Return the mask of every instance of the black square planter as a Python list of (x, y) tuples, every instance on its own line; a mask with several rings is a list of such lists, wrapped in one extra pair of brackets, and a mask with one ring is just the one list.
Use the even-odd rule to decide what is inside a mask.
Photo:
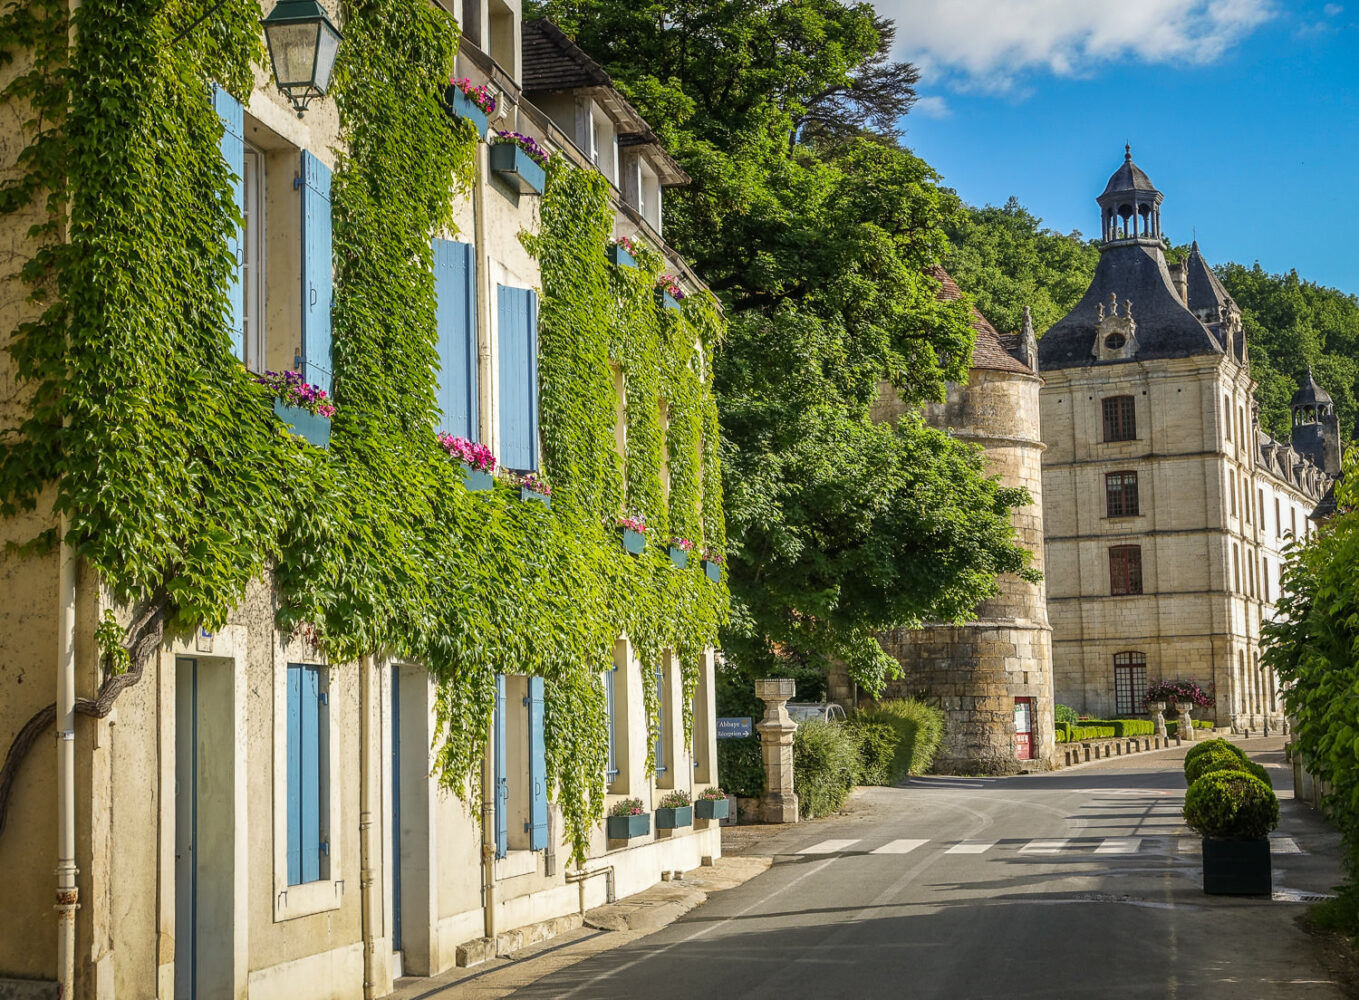
[(1268, 837), (1251, 840), (1223, 840), (1204, 838), (1202, 842), (1203, 886), (1205, 893), (1219, 895), (1270, 895), (1272, 891), (1270, 844)]
[(694, 806), (697, 817), (710, 820), (727, 818), (729, 814), (729, 802), (727, 798), (717, 799), (700, 799), (695, 800)]

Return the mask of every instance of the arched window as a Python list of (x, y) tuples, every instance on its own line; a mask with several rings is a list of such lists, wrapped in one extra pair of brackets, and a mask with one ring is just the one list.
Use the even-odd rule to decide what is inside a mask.
[(1114, 680), (1116, 712), (1120, 716), (1140, 713), (1144, 711), (1143, 699), (1146, 691), (1146, 654), (1139, 651), (1128, 651), (1114, 654)]

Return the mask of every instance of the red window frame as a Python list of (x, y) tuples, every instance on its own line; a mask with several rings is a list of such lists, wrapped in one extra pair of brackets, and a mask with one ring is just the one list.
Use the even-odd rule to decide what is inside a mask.
[(1141, 695), (1146, 689), (1146, 655), (1140, 652), (1123, 652), (1114, 655), (1115, 714), (1120, 715), (1138, 714), (1144, 711)]
[(1106, 493), (1106, 517), (1138, 516), (1140, 512), (1139, 504), (1138, 474), (1134, 471), (1109, 472), (1105, 475)]
[(1102, 403), (1105, 442), (1129, 441), (1137, 439), (1134, 396), (1126, 395), (1103, 398)]
[(1143, 593), (1142, 569), (1140, 545), (1122, 545), (1110, 547), (1109, 552), (1110, 591), (1112, 596), (1137, 595)]

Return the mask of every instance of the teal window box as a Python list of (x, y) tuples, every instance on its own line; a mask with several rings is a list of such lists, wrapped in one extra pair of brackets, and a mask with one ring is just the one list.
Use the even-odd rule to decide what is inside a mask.
[(716, 582), (720, 582), (721, 576), (721, 566), (717, 563), (710, 560), (703, 560), (703, 566), (704, 572), (711, 581)]
[(318, 448), (327, 449), (329, 444), (331, 423), (330, 418), (312, 414), (302, 407), (290, 406), (275, 398), (273, 405), (274, 412), (290, 431)]
[(627, 528), (623, 528), (623, 542), (625, 550), (631, 554), (636, 555), (640, 555), (644, 549), (646, 544), (646, 539), (643, 533)]
[(637, 268), (637, 262), (630, 252), (623, 246), (615, 244), (611, 244), (608, 248), (608, 256), (610, 263), (620, 267), (633, 268)]
[(465, 462), (459, 462), (464, 474), (463, 481), (465, 488), (470, 492), (480, 492), (492, 490), (495, 482), (494, 477), (491, 473), (475, 469)]
[(542, 194), (545, 189), (546, 181), (545, 169), (531, 158), (521, 147), (512, 142), (503, 141), (492, 144), (490, 148), (490, 169), (522, 194)]
[(475, 128), (480, 139), (485, 140), (489, 125), (488, 115), (479, 107), (457, 86), (450, 84), (445, 88), (445, 105), (451, 115), (471, 122)]
[(729, 818), (729, 800), (725, 798), (719, 799), (704, 799), (700, 798), (693, 803), (698, 818), (712, 820)]
[(657, 289), (657, 303), (664, 309), (679, 311), (682, 308), (679, 301), (667, 291)]
[(606, 817), (606, 830), (608, 838), (612, 840), (624, 840), (648, 835), (650, 831), (650, 815), (645, 813), (638, 815), (616, 816)]
[(693, 806), (671, 809), (661, 808), (656, 809), (656, 823), (657, 829), (674, 829), (691, 826), (693, 822)]
[(522, 502), (537, 502), (548, 508), (551, 508), (551, 499), (549, 495), (537, 492), (526, 487), (520, 486), (520, 498)]
[(671, 562), (678, 568), (682, 569), (686, 567), (688, 555), (685, 550), (672, 545), (668, 547), (668, 552)]

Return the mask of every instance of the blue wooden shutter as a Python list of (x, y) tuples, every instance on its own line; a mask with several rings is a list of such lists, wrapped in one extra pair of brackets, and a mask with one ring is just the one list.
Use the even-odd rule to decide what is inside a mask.
[(506, 742), (506, 683), (504, 674), (497, 674), (495, 708), (493, 724), (494, 736), (494, 805), (496, 829), (495, 834), (495, 857), (506, 857), (508, 849), (508, 786), (506, 772), (507, 747)]
[[(231, 184), (237, 212), (244, 216), (244, 162), (243, 109), (241, 103), (224, 89), (214, 84), (212, 88), (213, 107), (223, 123), (223, 133), (220, 143), (220, 151), (231, 175)], [(228, 240), (228, 247), (236, 263), (227, 288), (228, 308), (227, 322), (230, 332), (233, 355), (244, 361), (244, 289), (242, 277), (242, 252), (243, 234), (238, 224)]]
[(619, 769), (617, 764), (616, 693), (617, 663), (613, 663), (605, 672), (606, 705), (608, 716), (608, 760), (606, 774), (606, 782), (611, 782), (619, 775)]
[(538, 470), (537, 319), (537, 296), (533, 290), (498, 286), (498, 322), (501, 455), (502, 465), (515, 470)]
[(529, 677), (528, 682), (530, 784), (531, 788), (530, 828), (530, 848), (535, 851), (545, 849), (548, 845), (547, 777), (545, 759), (544, 716), (544, 681), (542, 677)]
[(301, 843), (302, 784), (301, 780), (302, 766), (302, 667), (289, 663), (286, 674), (287, 706), (286, 722), (287, 764), (285, 779), (287, 810), (287, 879), (289, 886), (302, 882)]
[(655, 769), (657, 774), (666, 772), (664, 745), (666, 709), (666, 694), (663, 669), (659, 667), (656, 671), (657, 699), (657, 725), (655, 749)]
[(332, 339), (331, 316), (333, 296), (333, 272), (330, 169), (305, 149), (301, 154), (302, 222), (302, 279), (303, 283), (301, 363), (305, 381), (332, 393)]
[(301, 845), (301, 882), (312, 882), (320, 879), (320, 862), (322, 851), (320, 820), (321, 796), (320, 728), (322, 721), (322, 693), (320, 689), (320, 669), (312, 666), (303, 666), (301, 673), (301, 811), (300, 819)]
[(441, 413), (438, 430), (471, 440), (478, 440), (477, 360), (475, 270), (475, 248), (472, 244), (437, 239), (433, 241), (439, 371), (437, 399)]

